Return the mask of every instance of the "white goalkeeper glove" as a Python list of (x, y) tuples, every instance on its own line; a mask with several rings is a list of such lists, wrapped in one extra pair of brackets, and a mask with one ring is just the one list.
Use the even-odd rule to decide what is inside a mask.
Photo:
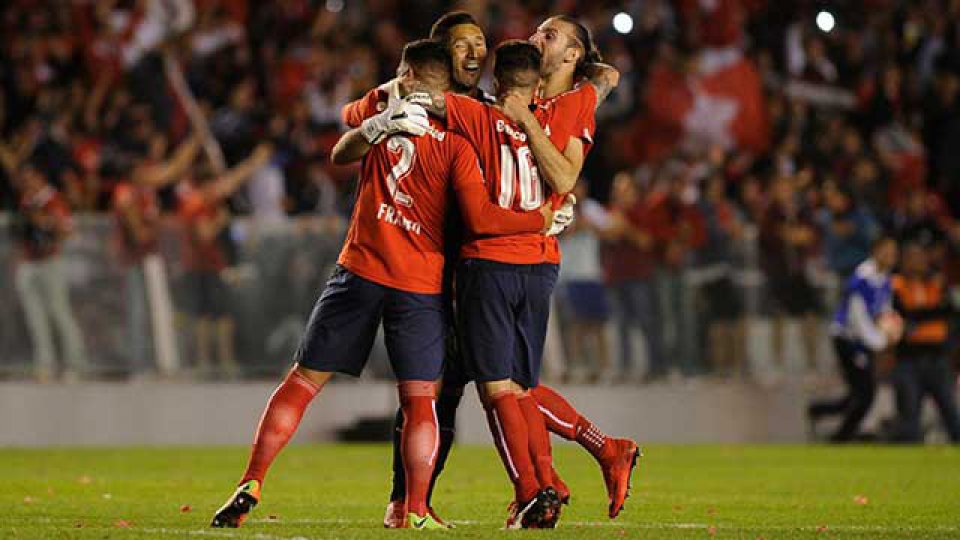
[(574, 220), (574, 207), (576, 203), (576, 197), (572, 194), (568, 194), (560, 208), (554, 212), (553, 221), (545, 236), (557, 236), (571, 224)]
[(424, 135), (430, 128), (428, 116), (423, 107), (395, 97), (391, 95), (387, 108), (382, 112), (362, 122), (360, 128), (362, 134), (370, 145), (377, 144), (389, 136), (401, 132), (416, 136)]

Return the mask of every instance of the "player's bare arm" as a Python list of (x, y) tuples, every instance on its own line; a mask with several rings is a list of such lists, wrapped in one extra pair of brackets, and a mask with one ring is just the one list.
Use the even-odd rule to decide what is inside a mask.
[(158, 165), (138, 168), (136, 174), (138, 175), (137, 182), (156, 187), (162, 187), (180, 180), (192, 164), (201, 146), (201, 139), (194, 134), (181, 144), (176, 150), (170, 160)]
[(331, 152), (330, 158), (332, 163), (338, 165), (344, 165), (361, 160), (368, 153), (372, 146), (363, 135), (360, 128), (354, 128), (343, 135), (337, 142)]
[(600, 105), (619, 84), (620, 72), (611, 65), (597, 62), (588, 65), (587, 72), (588, 81), (595, 87), (597, 95), (597, 102), (596, 106), (598, 109)]
[(208, 186), (204, 187), (204, 197), (209, 201), (221, 200), (231, 195), (271, 158), (273, 151), (273, 146), (268, 143), (262, 143), (256, 147), (248, 158), (223, 174)]
[(128, 229), (132, 234), (137, 242), (141, 244), (147, 242), (150, 238), (150, 232), (145, 217), (137, 208), (133, 200), (127, 197), (117, 202), (121, 218)]
[(528, 136), (528, 142), (538, 167), (544, 178), (556, 193), (566, 193), (572, 190), (580, 174), (584, 159), (582, 142), (578, 139), (571, 137), (564, 152), (560, 152), (550, 139), (529, 108), (529, 102), (515, 94), (507, 94), (497, 107), (507, 116), (521, 127)]

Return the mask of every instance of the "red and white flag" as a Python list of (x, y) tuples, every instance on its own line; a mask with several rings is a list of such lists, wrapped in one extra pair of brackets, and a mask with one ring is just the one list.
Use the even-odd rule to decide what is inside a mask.
[(769, 123), (760, 76), (752, 62), (742, 56), (738, 48), (704, 50), (699, 54), (696, 69), (691, 73), (682, 73), (664, 62), (652, 67), (648, 81), (645, 100), (646, 113), (637, 126), (639, 147), (634, 149), (641, 159), (650, 160), (662, 157), (678, 146), (705, 148), (718, 145), (726, 149), (741, 148), (756, 152), (765, 151), (770, 143)]

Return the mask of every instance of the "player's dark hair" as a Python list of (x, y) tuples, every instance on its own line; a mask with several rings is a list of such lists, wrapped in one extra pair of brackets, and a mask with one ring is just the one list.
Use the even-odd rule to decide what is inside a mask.
[(555, 19), (572, 25), (575, 29), (574, 34), (577, 39), (584, 49), (584, 53), (579, 59), (576, 66), (574, 77), (578, 79), (586, 76), (591, 65), (602, 62), (602, 57), (590, 31), (581, 23), (576, 19), (568, 15), (556, 15)]
[(449, 40), (452, 28), (464, 24), (471, 24), (479, 27), (478, 23), (472, 15), (464, 11), (454, 11), (445, 14), (438, 19), (431, 28), (429, 38), (446, 44)]
[(501, 90), (511, 88), (530, 86), (531, 81), (523, 75), (532, 73), (538, 79), (542, 56), (538, 49), (527, 41), (517, 40), (509, 40), (501, 43), (494, 49), (494, 76)]
[(449, 76), (452, 62), (450, 54), (446, 46), (435, 40), (429, 39), (421, 39), (406, 44), (402, 52), (401, 61), (414, 69), (414, 71), (435, 70), (439, 73)]

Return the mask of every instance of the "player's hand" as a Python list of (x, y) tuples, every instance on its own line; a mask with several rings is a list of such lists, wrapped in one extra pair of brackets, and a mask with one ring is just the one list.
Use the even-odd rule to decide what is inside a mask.
[(545, 232), (546, 236), (554, 236), (558, 235), (570, 225), (574, 220), (574, 209), (576, 202), (576, 197), (572, 194), (568, 194), (560, 208), (555, 211), (553, 217), (553, 221), (550, 228)]
[(904, 322), (901, 316), (896, 311), (890, 311), (881, 315), (878, 322), (880, 328), (886, 336), (888, 344), (892, 345), (900, 341), (903, 336), (904, 330)]
[(270, 159), (274, 152), (274, 145), (269, 142), (262, 142), (255, 147), (251, 155), (254, 162), (264, 163)]
[(389, 102), (391, 102), (400, 98), (399, 80), (395, 78), (380, 85), (378, 88), (380, 90), (387, 94)]
[(547, 236), (553, 225), (555, 212), (549, 201), (538, 209), (543, 218), (543, 226), (540, 233)]
[(420, 106), (401, 99), (392, 99), (384, 111), (362, 122), (360, 128), (362, 134), (369, 144), (376, 145), (390, 135), (402, 132), (417, 136), (423, 135), (430, 127), (426, 111)]
[(521, 127), (523, 127), (529, 122), (536, 122), (536, 119), (530, 109), (530, 101), (513, 92), (508, 92), (503, 98), (502, 103), (497, 106), (507, 117)]

